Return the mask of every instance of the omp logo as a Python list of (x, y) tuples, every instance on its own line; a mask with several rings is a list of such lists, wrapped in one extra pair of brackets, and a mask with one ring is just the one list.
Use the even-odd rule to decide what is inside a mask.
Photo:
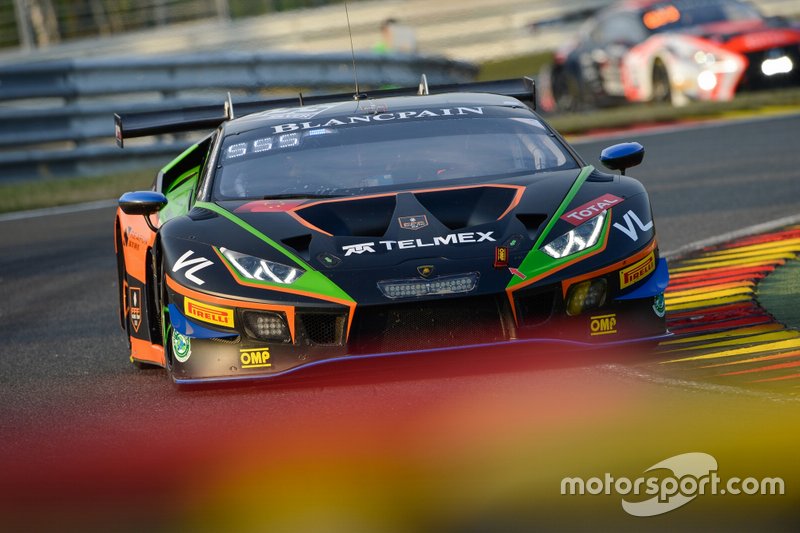
[(654, 253), (650, 252), (645, 258), (627, 268), (620, 270), (620, 289), (623, 289), (641, 280), (655, 270), (655, 260)]
[(616, 314), (607, 314), (609, 315), (596, 316), (590, 317), (590, 324), (591, 336), (603, 335), (608, 334), (613, 334), (617, 333), (616, 327), (617, 323)]
[(270, 356), (269, 348), (259, 348), (257, 349), (244, 349), (240, 350), (240, 362), (242, 368), (256, 368), (271, 367), (271, 363), (269, 362)]
[[(606, 473), (601, 477), (593, 477), (586, 479), (579, 477), (564, 477), (561, 482), (561, 494), (573, 496), (578, 495), (602, 495), (617, 494), (622, 496), (621, 503), (623, 510), (632, 516), (645, 517), (660, 515), (679, 508), (695, 499), (699, 495), (784, 495), (786, 485), (781, 477), (766, 477), (761, 479), (733, 477), (723, 480), (717, 473), (718, 467), (717, 460), (711, 455), (700, 452), (691, 452), (670, 457), (647, 468), (644, 472), (653, 474), (647, 477), (641, 476), (634, 479), (623, 477), (615, 478), (612, 474)], [(641, 500), (642, 495), (652, 496), (648, 499)]]
[(225, 327), (234, 327), (234, 314), (232, 309), (227, 309), (204, 304), (184, 296), (184, 312), (189, 317), (196, 318), (202, 321)]
[(374, 253), (375, 251), (373, 247), (375, 243), (373, 242), (366, 243), (362, 243), (350, 245), (342, 246), (342, 251), (344, 251), (346, 256), (353, 254), (361, 254), (366, 252), (370, 253)]
[(652, 219), (646, 223), (643, 223), (635, 213), (630, 209), (623, 217), (625, 224), (624, 226), (618, 223), (614, 223), (614, 227), (622, 232), (634, 241), (639, 241), (639, 235), (634, 225), (638, 227), (642, 232), (648, 232), (653, 226)]

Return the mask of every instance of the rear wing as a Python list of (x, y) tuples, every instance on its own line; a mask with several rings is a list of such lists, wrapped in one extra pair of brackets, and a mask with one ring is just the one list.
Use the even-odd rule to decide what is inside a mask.
[[(302, 93), (297, 97), (237, 103), (235, 107), (236, 117), (272, 109), (373, 98), (467, 92), (492, 93), (519, 99), (534, 109), (536, 100), (534, 79), (527, 77), (517, 79), (429, 86), (424, 74), (418, 87), (383, 89), (371, 91), (367, 94), (342, 93), (310, 96), (303, 96)], [(116, 143), (119, 147), (123, 148), (125, 139), (156, 135), (212, 129), (235, 117), (230, 97), (225, 104), (188, 107), (165, 111), (151, 111), (114, 114)]]

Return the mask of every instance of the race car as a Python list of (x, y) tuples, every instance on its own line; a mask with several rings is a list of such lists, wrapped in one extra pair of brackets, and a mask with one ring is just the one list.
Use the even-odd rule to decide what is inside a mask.
[(584, 346), (656, 340), (666, 335), (663, 293), (668, 281), (666, 262), (660, 258), (648, 196), (640, 182), (624, 175), (625, 169), (641, 162), (645, 148), (634, 142), (606, 148), (600, 160), (623, 175), (602, 173), (589, 165), (529, 106), (535, 98), (532, 79), (445, 86), (386, 89), (364, 94), (326, 95), (215, 106), (115, 116), (118, 144), (132, 137), (206, 129), (214, 130), (159, 171), (151, 190), (126, 193), (120, 199), (114, 224), (119, 283), (119, 318), (129, 340), (131, 361), (163, 366), (177, 383), (276, 377), (312, 365), (350, 358), (443, 350), (455, 347), (552, 342)]
[(541, 70), (539, 82), (541, 96), (540, 107), (546, 111), (574, 111), (589, 107), (607, 106), (628, 102), (670, 102), (674, 105), (684, 105), (692, 100), (728, 101), (738, 92), (800, 85), (800, 29), (781, 17), (765, 18), (751, 5), (738, 0), (624, 0), (601, 10), (582, 26), (577, 37), (556, 52), (554, 62)]

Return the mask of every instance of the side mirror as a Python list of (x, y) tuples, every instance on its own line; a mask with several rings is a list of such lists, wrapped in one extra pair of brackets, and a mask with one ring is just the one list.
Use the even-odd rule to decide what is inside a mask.
[(122, 195), (118, 201), (119, 206), (123, 212), (129, 215), (142, 215), (147, 216), (156, 213), (166, 206), (168, 202), (167, 198), (161, 193), (153, 191), (137, 191), (135, 192), (128, 192)]
[(606, 148), (601, 152), (600, 159), (601, 163), (606, 167), (612, 170), (620, 170), (623, 175), (625, 175), (625, 169), (638, 165), (642, 162), (645, 151), (643, 146), (637, 142), (631, 142), (617, 144)]

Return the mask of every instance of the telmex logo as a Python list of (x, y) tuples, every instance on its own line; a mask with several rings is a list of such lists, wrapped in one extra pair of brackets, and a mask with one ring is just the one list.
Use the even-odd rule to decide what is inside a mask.
[(595, 316), (590, 318), (590, 327), (592, 336), (609, 334), (613, 334), (617, 333), (616, 327), (617, 321), (615, 314), (607, 314), (609, 315)]
[[(422, 239), (413, 239), (397, 241), (393, 240), (378, 241), (378, 245), (382, 245), (388, 252), (394, 249), (406, 249), (455, 244), (477, 243), (485, 241), (493, 242), (497, 241), (492, 237), (493, 231), (485, 232), (476, 231), (478, 232), (470, 232), (454, 233), (443, 236), (439, 236), (433, 237), (432, 241), (427, 242)], [(352, 254), (375, 253), (376, 242), (368, 242), (342, 246), (342, 250), (347, 257)]]
[(271, 363), (269, 361), (270, 357), (269, 348), (259, 348), (257, 349), (244, 349), (240, 350), (240, 361), (242, 368), (249, 368), (270, 367)]
[(234, 314), (232, 309), (221, 308), (198, 302), (187, 297), (184, 297), (184, 312), (189, 317), (196, 318), (202, 321), (225, 327), (234, 327)]
[(655, 270), (655, 260), (654, 253), (650, 252), (645, 258), (630, 266), (620, 271), (620, 289), (625, 288), (639, 281)]

